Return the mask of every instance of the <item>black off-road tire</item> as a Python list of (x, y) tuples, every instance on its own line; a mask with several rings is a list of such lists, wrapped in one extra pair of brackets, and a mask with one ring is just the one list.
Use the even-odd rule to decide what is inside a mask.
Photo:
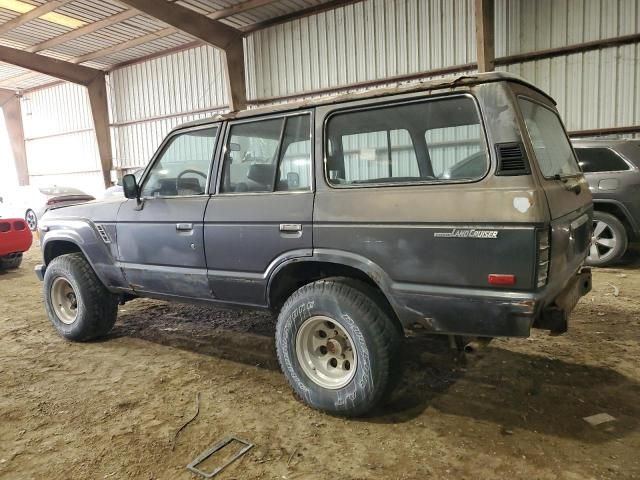
[[(50, 262), (45, 272), (44, 281), (44, 302), (49, 319), (60, 335), (69, 340), (81, 342), (98, 338), (107, 334), (112, 328), (116, 320), (118, 305), (118, 297), (108, 291), (98, 278), (88, 262), (81, 253), (72, 253), (57, 257)], [(57, 315), (52, 303), (51, 287), (58, 276), (64, 278), (73, 288), (77, 302), (77, 312), (75, 320), (69, 324), (62, 321)]]
[[(301, 287), (286, 301), (279, 314), (276, 330), (276, 346), (279, 362), (287, 380), (299, 398), (312, 407), (330, 414), (344, 416), (361, 416), (372, 410), (387, 396), (389, 386), (393, 385), (399, 347), (401, 343), (401, 330), (377, 300), (363, 292), (364, 288), (350, 279), (324, 279)], [(353, 378), (344, 386), (334, 389), (322, 387), (306, 374), (300, 364), (296, 350), (296, 339), (302, 325), (311, 317), (328, 317), (348, 333), (354, 343), (357, 362)]]
[(21, 264), (23, 257), (23, 253), (18, 253), (16, 254), (8, 255), (0, 258), (0, 271), (15, 269), (17, 269)]
[(604, 267), (618, 262), (626, 252), (628, 247), (628, 234), (624, 225), (618, 218), (611, 214), (599, 211), (594, 211), (594, 222), (603, 222), (611, 232), (615, 235), (616, 241), (616, 245), (604, 255), (598, 258), (587, 257), (586, 262), (587, 265), (598, 267)]

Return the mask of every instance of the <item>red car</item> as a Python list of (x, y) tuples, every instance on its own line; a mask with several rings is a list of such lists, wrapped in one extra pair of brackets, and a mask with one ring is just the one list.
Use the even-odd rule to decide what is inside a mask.
[(0, 271), (5, 270), (18, 268), (21, 263), (23, 253), (29, 249), (32, 243), (32, 233), (23, 219), (4, 219), (0, 218)]

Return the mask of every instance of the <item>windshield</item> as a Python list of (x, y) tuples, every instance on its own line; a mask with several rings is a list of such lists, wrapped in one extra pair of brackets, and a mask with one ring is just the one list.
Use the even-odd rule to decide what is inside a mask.
[(525, 98), (519, 98), (519, 103), (524, 119), (535, 153), (538, 164), (543, 175), (548, 178), (570, 176), (579, 174), (580, 170), (577, 161), (558, 115), (550, 109)]

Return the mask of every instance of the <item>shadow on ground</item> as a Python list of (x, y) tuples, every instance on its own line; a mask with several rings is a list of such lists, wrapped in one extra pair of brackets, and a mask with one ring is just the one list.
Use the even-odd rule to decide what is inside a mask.
[[(638, 427), (640, 416), (640, 385), (612, 369), (573, 363), (536, 354), (527, 354), (490, 346), (472, 357), (463, 358), (450, 352), (446, 336), (417, 336), (406, 339), (403, 351), (403, 373), (388, 403), (363, 421), (375, 423), (401, 423), (413, 420), (430, 407), (443, 414), (467, 417), (499, 425), (506, 433), (518, 429), (593, 442), (603, 442), (622, 437)], [(245, 310), (226, 310), (197, 306), (137, 301), (122, 308), (118, 323), (110, 336), (135, 338), (275, 371), (279, 369), (274, 346), (275, 321), (269, 314)], [(582, 418), (605, 411), (619, 420), (593, 429)]]

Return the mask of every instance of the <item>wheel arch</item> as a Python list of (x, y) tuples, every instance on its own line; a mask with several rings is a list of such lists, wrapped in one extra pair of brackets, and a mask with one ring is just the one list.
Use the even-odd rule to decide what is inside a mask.
[(86, 258), (85, 254), (77, 243), (68, 239), (54, 239), (46, 243), (43, 248), (43, 256), (45, 264), (47, 265), (54, 259), (59, 256), (72, 253), (80, 253)]
[(595, 198), (593, 202), (594, 206), (594, 211), (608, 213), (614, 216), (623, 223), (628, 237), (630, 240), (640, 238), (640, 233), (638, 230), (638, 226), (626, 207), (621, 203), (615, 200), (597, 200)]
[(102, 271), (95, 266), (90, 257), (83, 247), (83, 243), (67, 235), (53, 238), (46, 238), (42, 246), (43, 257), (45, 265), (49, 265), (54, 259), (62, 255), (74, 253), (80, 253), (87, 261), (90, 267), (103, 285), (108, 286), (109, 284)]
[(389, 292), (391, 282), (386, 273), (378, 266), (370, 261), (355, 255), (347, 253), (316, 253), (310, 257), (299, 257), (280, 264), (269, 277), (266, 294), (267, 304), (272, 311), (277, 312), (289, 296), (300, 287), (318, 280), (336, 277), (344, 277), (362, 282), (373, 290), (380, 302), (379, 304), (392, 319), (402, 331), (403, 327), (399, 319), (397, 306)]

